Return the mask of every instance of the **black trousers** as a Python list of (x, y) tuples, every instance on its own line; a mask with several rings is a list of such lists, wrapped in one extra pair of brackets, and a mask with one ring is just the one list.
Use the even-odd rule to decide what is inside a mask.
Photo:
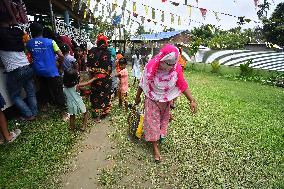
[(63, 92), (63, 82), (61, 77), (59, 76), (55, 76), (57, 77), (39, 77), (40, 88), (38, 98), (39, 96), (39, 102), (43, 104), (43, 105), (49, 102), (50, 103), (58, 107), (60, 109), (58, 110), (64, 111), (66, 108), (66, 100), (65, 96)]

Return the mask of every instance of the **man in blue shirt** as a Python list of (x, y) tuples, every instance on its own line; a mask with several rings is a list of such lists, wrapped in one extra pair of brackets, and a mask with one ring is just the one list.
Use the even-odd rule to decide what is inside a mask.
[(65, 107), (66, 102), (63, 91), (63, 86), (62, 79), (59, 74), (56, 62), (56, 54), (58, 55), (59, 61), (61, 64), (64, 57), (58, 46), (54, 40), (42, 37), (43, 29), (42, 25), (34, 21), (30, 26), (30, 28), (33, 39), (29, 40), (27, 44), (27, 50), (31, 53), (33, 61), (32, 65), (35, 73), (39, 77), (40, 85), (40, 89), (39, 94), (41, 102), (45, 104), (48, 102), (53, 102), (62, 112), (65, 120), (66, 116), (65, 111)]

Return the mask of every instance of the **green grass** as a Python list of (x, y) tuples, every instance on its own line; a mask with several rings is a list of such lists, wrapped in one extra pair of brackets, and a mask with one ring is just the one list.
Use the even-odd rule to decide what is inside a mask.
[[(39, 118), (39, 120), (32, 122), (22, 122), (19, 127), (22, 131), (22, 132), (18, 139), (11, 144), (0, 145), (0, 188), (6, 189), (39, 188), (58, 188), (58, 182), (57, 177), (59, 173), (63, 173), (63, 171), (66, 167), (65, 160), (73, 145), (79, 138), (77, 134), (72, 134), (68, 131), (68, 127), (67, 123), (63, 122), (57, 112), (50, 110), (48, 113), (46, 118)], [(8, 123), (11, 129), (12, 129), (15, 124), (15, 120)]]
[[(225, 188), (284, 188), (284, 128), (284, 93), (283, 89), (251, 82), (233, 81), (204, 72), (186, 73), (194, 96), (198, 103), (199, 111), (195, 117), (190, 114), (188, 104), (184, 97), (179, 98), (177, 107), (173, 112), (176, 119), (170, 125), (166, 143), (161, 148), (161, 153), (164, 161), (160, 164), (155, 164), (153, 160), (151, 146), (143, 142), (139, 143), (130, 141), (127, 134), (126, 114), (115, 103), (112, 112), (112, 123), (113, 131), (110, 135), (117, 145), (118, 154), (106, 157), (114, 160), (112, 169), (103, 169), (99, 177), (100, 183), (106, 188)], [(80, 140), (80, 134), (69, 134), (67, 123), (62, 122), (57, 112), (51, 110), (46, 118), (42, 117), (34, 122), (20, 123), (21, 135), (13, 144), (0, 145), (0, 188), (6, 189), (31, 188), (58, 188), (60, 182), (57, 178), (66, 170), (66, 163), (75, 143)], [(129, 102), (133, 101), (135, 92), (133, 86), (129, 95)], [(15, 125), (14, 121), (9, 123), (10, 129)]]
[[(154, 164), (150, 145), (146, 143), (137, 143), (129, 141), (127, 134), (126, 116), (116, 106), (113, 111), (113, 126), (115, 130), (111, 137), (117, 142), (118, 153), (114, 158), (115, 162), (115, 168), (103, 171), (100, 178), (104, 181), (100, 183), (108, 188), (114, 187), (119, 188), (284, 188), (284, 166), (284, 112), (284, 93), (283, 89), (251, 82), (235, 81), (220, 78), (208, 73), (194, 72), (186, 75), (190, 83), (190, 87), (198, 103), (199, 111), (195, 117), (190, 114), (188, 103), (184, 97), (178, 98), (178, 106), (173, 112), (176, 119), (170, 125), (166, 143), (160, 147), (163, 158), (162, 164)], [(130, 102), (134, 97), (133, 88), (130, 95)]]

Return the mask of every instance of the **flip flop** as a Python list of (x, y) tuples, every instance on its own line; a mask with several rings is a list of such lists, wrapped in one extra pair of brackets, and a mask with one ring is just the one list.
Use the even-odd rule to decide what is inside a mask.
[(161, 157), (157, 157), (159, 158), (154, 158), (156, 164), (157, 163), (161, 163)]
[(20, 129), (15, 129), (14, 131), (10, 132), (12, 136), (12, 138), (6, 142), (11, 143), (20, 135), (21, 131)]

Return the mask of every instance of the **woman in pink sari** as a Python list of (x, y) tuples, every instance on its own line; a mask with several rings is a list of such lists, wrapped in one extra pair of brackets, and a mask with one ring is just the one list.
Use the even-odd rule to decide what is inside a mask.
[(137, 104), (139, 104), (141, 100), (141, 93), (144, 92), (145, 96), (145, 110), (143, 130), (144, 130), (144, 137), (146, 141), (152, 142), (155, 161), (159, 162), (161, 159), (160, 153), (158, 147), (158, 141), (165, 139), (167, 133), (167, 129), (169, 124), (170, 114), (170, 107), (171, 101), (181, 95), (182, 93), (186, 96), (190, 103), (191, 112), (195, 113), (197, 108), (196, 102), (192, 96), (191, 92), (185, 79), (182, 71), (182, 67), (178, 63), (178, 59), (179, 53), (178, 48), (170, 44), (168, 44), (161, 48), (160, 53), (150, 60), (146, 66), (137, 91), (135, 102)]

